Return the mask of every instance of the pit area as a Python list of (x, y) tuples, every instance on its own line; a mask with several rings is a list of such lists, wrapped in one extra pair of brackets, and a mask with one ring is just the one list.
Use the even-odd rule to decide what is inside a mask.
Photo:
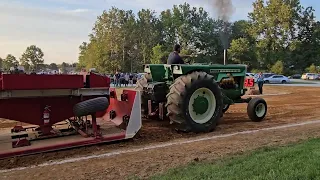
[[(7, 179), (18, 179), (23, 177), (25, 179), (39, 177), (46, 179), (54, 175), (58, 179), (90, 179), (90, 177), (97, 179), (122, 179), (135, 174), (141, 177), (147, 177), (157, 172), (161, 172), (169, 168), (187, 163), (204, 159), (214, 159), (228, 154), (237, 153), (270, 144), (281, 144), (311, 137), (318, 137), (319, 133), (316, 130), (320, 125), (309, 125), (283, 130), (271, 131), (259, 133), (252, 135), (242, 135), (225, 138), (224, 140), (210, 140), (210, 142), (197, 142), (178, 146), (167, 147), (163, 149), (142, 151), (134, 153), (102, 158), (96, 161), (92, 159), (59, 165), (38, 167), (31, 169), (19, 170), (0, 173)], [(268, 107), (268, 113), (265, 120), (261, 122), (254, 122), (250, 121), (246, 113), (246, 104), (238, 104), (231, 106), (224, 116), (216, 130), (211, 133), (202, 134), (186, 133), (177, 133), (167, 121), (152, 120), (144, 119), (142, 129), (133, 140), (118, 143), (98, 145), (54, 152), (0, 160), (0, 166), (2, 170), (7, 169), (34, 165), (70, 158), (82, 157), (90, 155), (98, 155), (104, 153), (143, 147), (148, 145), (156, 145), (160, 143), (166, 143), (195, 138), (216, 136), (218, 135), (271, 127), (295, 123), (299, 123), (319, 119), (320, 112), (317, 109), (320, 103), (320, 95), (317, 87), (265, 86), (263, 98), (267, 101)], [(16, 124), (16, 122), (8, 120), (0, 120), (0, 126), (2, 132)], [(180, 150), (185, 148), (185, 154)], [(28, 178), (26, 178), (25, 173), (28, 173)]]

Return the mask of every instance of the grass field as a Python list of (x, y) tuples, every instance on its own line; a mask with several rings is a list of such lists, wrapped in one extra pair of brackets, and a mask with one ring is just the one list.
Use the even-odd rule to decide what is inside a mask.
[(232, 179), (236, 180), (241, 179), (260, 180), (280, 180), (285, 179), (292, 180), (296, 179), (303, 180), (301, 179), (309, 180), (320, 179), (320, 139), (313, 139), (308, 141), (284, 147), (266, 148), (248, 154), (226, 159), (211, 163), (194, 163), (187, 166), (171, 170), (169, 172), (150, 178), (157, 180), (167, 179), (173, 180), (178, 179), (189, 180), (215, 179)]

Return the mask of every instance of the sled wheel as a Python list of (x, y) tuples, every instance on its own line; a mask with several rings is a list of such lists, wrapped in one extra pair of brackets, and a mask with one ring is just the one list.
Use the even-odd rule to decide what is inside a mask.
[(73, 108), (74, 115), (78, 117), (91, 115), (92, 114), (97, 112), (104, 111), (109, 107), (109, 102), (107, 98), (105, 97), (100, 97), (92, 99), (91, 99), (84, 101), (81, 102), (76, 104)]
[(263, 120), (267, 113), (267, 104), (265, 100), (261, 98), (254, 98), (249, 101), (247, 108), (247, 113), (250, 119), (255, 122), (259, 122)]
[(214, 77), (204, 72), (193, 72), (193, 73), (186, 75), (181, 76), (175, 80), (174, 84), (170, 86), (170, 91), (167, 96), (167, 104), (166, 104), (168, 115), (171, 121), (172, 122), (180, 124), (179, 130), (183, 131), (202, 132), (208, 132), (214, 130), (221, 116), (222, 112), (223, 104), (223, 100), (221, 91), (217, 83), (215, 82)]

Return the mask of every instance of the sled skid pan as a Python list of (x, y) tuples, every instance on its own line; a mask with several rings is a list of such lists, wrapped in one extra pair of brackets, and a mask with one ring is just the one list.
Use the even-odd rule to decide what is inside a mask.
[[(110, 98), (110, 104), (108, 108), (105, 112), (99, 112), (90, 120), (94, 125), (95, 117), (97, 115), (96, 123), (99, 128), (96, 134), (92, 127), (92, 134), (95, 134), (85, 138), (74, 129), (73, 129), (75, 133), (67, 136), (56, 137), (40, 140), (37, 139), (29, 141), (31, 145), (13, 148), (13, 144), (18, 142), (10, 140), (13, 133), (0, 134), (0, 159), (16, 156), (21, 156), (67, 149), (84, 146), (93, 145), (123, 140), (133, 138), (140, 129), (142, 125), (141, 116), (141, 99), (140, 92), (132, 90), (123, 90), (122, 100), (118, 100), (115, 88), (110, 88), (110, 93), (113, 95)], [(26, 141), (22, 138), (20, 143), (26, 143)], [(66, 129), (65, 126), (61, 125), (62, 129)], [(27, 132), (31, 135), (34, 131)], [(59, 128), (54, 129), (59, 131)], [(19, 135), (21, 132), (15, 134)]]

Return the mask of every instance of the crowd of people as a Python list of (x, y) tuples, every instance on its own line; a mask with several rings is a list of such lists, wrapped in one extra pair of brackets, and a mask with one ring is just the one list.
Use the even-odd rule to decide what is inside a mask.
[(137, 79), (141, 78), (142, 74), (132, 73), (125, 73), (117, 72), (114, 74), (112, 74), (108, 77), (110, 77), (111, 81), (114, 85), (116, 87), (118, 87), (125, 86), (123, 87), (132, 86), (136, 83)]

